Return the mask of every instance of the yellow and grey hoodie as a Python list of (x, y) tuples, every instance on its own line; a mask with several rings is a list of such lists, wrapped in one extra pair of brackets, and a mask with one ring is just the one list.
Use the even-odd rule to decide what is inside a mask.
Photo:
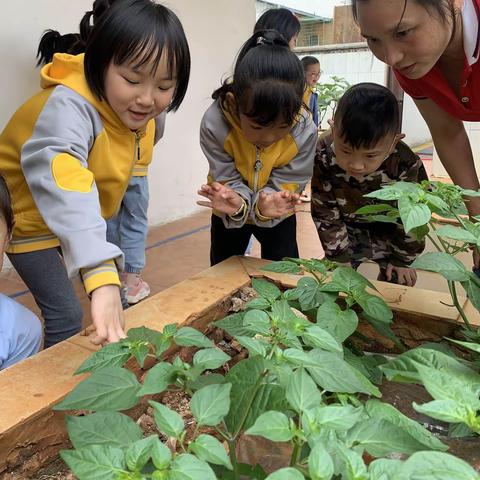
[(83, 67), (83, 55), (55, 54), (53, 62), (41, 69), (41, 91), (32, 97), (17, 110), (0, 136), (0, 171), (5, 177), (11, 193), (16, 223), (8, 253), (24, 253), (55, 247), (60, 245), (69, 276), (75, 276), (80, 270), (87, 293), (105, 284), (120, 284), (116, 266), (123, 268), (123, 255), (120, 249), (107, 241), (105, 220), (116, 214), (135, 166), (147, 167), (151, 160), (154, 143), (162, 136), (165, 118), (163, 114), (155, 120), (151, 120), (142, 131), (133, 132), (124, 125), (106, 102), (97, 99), (87, 85)]
[(244, 215), (239, 218), (213, 212), (223, 220), (225, 228), (238, 228), (248, 223), (264, 227), (273, 227), (285, 218), (269, 218), (261, 216), (257, 206), (259, 192), (271, 193), (283, 190), (300, 193), (312, 176), (317, 135), (316, 128), (309, 114), (303, 109), (288, 135), (266, 148), (261, 149), (247, 140), (242, 132), (237, 116), (223, 107), (220, 100), (216, 100), (206, 111), (201, 122), (200, 141), (202, 149), (209, 163), (209, 182), (215, 181), (227, 185), (234, 190), (245, 200), (247, 207)]

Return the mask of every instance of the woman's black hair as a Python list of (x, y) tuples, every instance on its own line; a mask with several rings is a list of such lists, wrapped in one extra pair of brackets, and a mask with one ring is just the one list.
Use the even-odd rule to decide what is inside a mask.
[(14, 223), (14, 216), (12, 206), (11, 198), (5, 179), (0, 174), (0, 218), (4, 220), (6, 224), (7, 229), (7, 233), (9, 237), (13, 229)]
[(49, 29), (44, 32), (40, 41), (37, 52), (37, 66), (43, 65), (51, 62), (55, 53), (66, 53), (74, 55), (85, 52), (86, 44), (90, 33), (94, 25), (99, 19), (110, 7), (116, 0), (95, 0), (91, 11), (87, 11), (81, 21), (79, 27), (80, 33), (71, 33), (62, 35), (57, 31)]
[(86, 78), (90, 88), (99, 99), (105, 99), (104, 81), (107, 69), (112, 61), (118, 65), (130, 61), (132, 68), (138, 68), (152, 61), (152, 74), (157, 69), (163, 53), (167, 56), (167, 64), (168, 74), (177, 80), (171, 104), (166, 111), (174, 111), (178, 109), (184, 98), (188, 85), (190, 70), (190, 55), (188, 43), (182, 26), (176, 15), (169, 9), (151, 0), (116, 0), (114, 4), (108, 9), (94, 25), (87, 42), (84, 62)]
[(388, 135), (393, 135), (398, 131), (399, 123), (399, 112), (397, 100), (392, 92), (385, 87), (374, 83), (359, 83), (349, 88), (339, 100), (334, 117), (334, 125), (344, 142), (354, 148), (372, 148), (382, 139)]
[(265, 30), (277, 30), (285, 39), (288, 43), (295, 36), (299, 34), (301, 27), (300, 21), (298, 19), (291, 11), (285, 8), (274, 8), (266, 11), (260, 16), (255, 25), (254, 29), (254, 33)]
[(315, 57), (311, 56), (306, 56), (301, 59), (301, 61), (302, 65), (305, 71), (309, 66), (314, 65), (318, 65), (320, 64), (319, 60)]
[(287, 41), (275, 30), (258, 31), (244, 44), (238, 55), (234, 71), (233, 78), (225, 81), (222, 86), (213, 93), (212, 98), (220, 100), (224, 106), (229, 104), (225, 103), (227, 93), (232, 93), (234, 97), (237, 111), (247, 116), (260, 125), (266, 126), (279, 119), (291, 125), (301, 108), (304, 89), (304, 74), (302, 64), (296, 55), (289, 50)]
[[(455, 26), (456, 10), (453, 0), (412, 0), (430, 12), (436, 12), (441, 21), (445, 24), (452, 20), (453, 20), (453, 26), (452, 39), (455, 33)], [(358, 17), (357, 4), (361, 1), (369, 1), (367, 0), (352, 0), (352, 10), (354, 19), (358, 24)], [(408, 0), (404, 0), (405, 2), (402, 15), (398, 23), (399, 25), (403, 18)]]

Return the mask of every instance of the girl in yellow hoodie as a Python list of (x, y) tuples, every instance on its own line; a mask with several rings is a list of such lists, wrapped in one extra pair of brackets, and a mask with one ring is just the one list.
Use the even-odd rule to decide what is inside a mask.
[(163, 130), (163, 112), (174, 111), (180, 106), (187, 88), (190, 68), (190, 58), (188, 44), (178, 18), (168, 9), (149, 0), (116, 0), (87, 35), (84, 55), (55, 54), (53, 61), (41, 69), (41, 91), (17, 110), (0, 136), (0, 170), (5, 177), (11, 192), (16, 222), (8, 252), (9, 259), (33, 294), (45, 320), (45, 346), (50, 346), (78, 332), (81, 327), (81, 309), (69, 278), (81, 274), (86, 291), (91, 297), (91, 311), (96, 334), (92, 341), (97, 344), (120, 340), (124, 335), (122, 310), (117, 269), (123, 269), (123, 254), (117, 246), (107, 241), (105, 220), (117, 213), (137, 160), (143, 156), (150, 159), (154, 143)]
[(243, 255), (252, 234), (260, 241), (263, 258), (278, 260), (286, 256), (297, 257), (295, 206), (306, 183), (312, 175), (317, 134), (311, 116), (301, 107), (304, 88), (304, 76), (301, 62), (290, 50), (284, 37), (274, 30), (256, 31), (239, 52), (232, 79), (227, 81), (213, 94), (214, 102), (204, 114), (200, 132), (200, 143), (209, 163), (209, 183), (201, 187), (199, 194), (208, 199), (197, 203), (213, 209), (211, 233), (211, 263), (215, 264), (233, 255)]

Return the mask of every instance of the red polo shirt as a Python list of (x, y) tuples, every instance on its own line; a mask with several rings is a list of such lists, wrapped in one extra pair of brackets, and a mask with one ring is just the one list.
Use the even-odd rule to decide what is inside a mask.
[(460, 94), (458, 95), (453, 91), (442, 74), (437, 64), (424, 76), (418, 79), (409, 79), (394, 69), (396, 77), (405, 92), (415, 99), (430, 99), (455, 118), (465, 121), (480, 121), (480, 0), (464, 0), (462, 12), (463, 35), (465, 55), (464, 66), (461, 82)]

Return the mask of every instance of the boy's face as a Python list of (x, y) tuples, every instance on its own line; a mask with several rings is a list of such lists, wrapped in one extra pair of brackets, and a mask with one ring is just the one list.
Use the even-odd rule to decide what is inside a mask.
[(321, 76), (320, 65), (319, 63), (311, 65), (310, 65), (306, 68), (304, 73), (305, 77), (305, 81), (308, 86), (314, 87), (317, 83)]
[(405, 136), (402, 134), (390, 134), (380, 139), (377, 144), (369, 148), (362, 147), (360, 148), (354, 148), (344, 141), (338, 128), (333, 125), (332, 130), (336, 161), (339, 166), (348, 174), (358, 179), (370, 174), (379, 169), (382, 164), (394, 150), (397, 144)]

